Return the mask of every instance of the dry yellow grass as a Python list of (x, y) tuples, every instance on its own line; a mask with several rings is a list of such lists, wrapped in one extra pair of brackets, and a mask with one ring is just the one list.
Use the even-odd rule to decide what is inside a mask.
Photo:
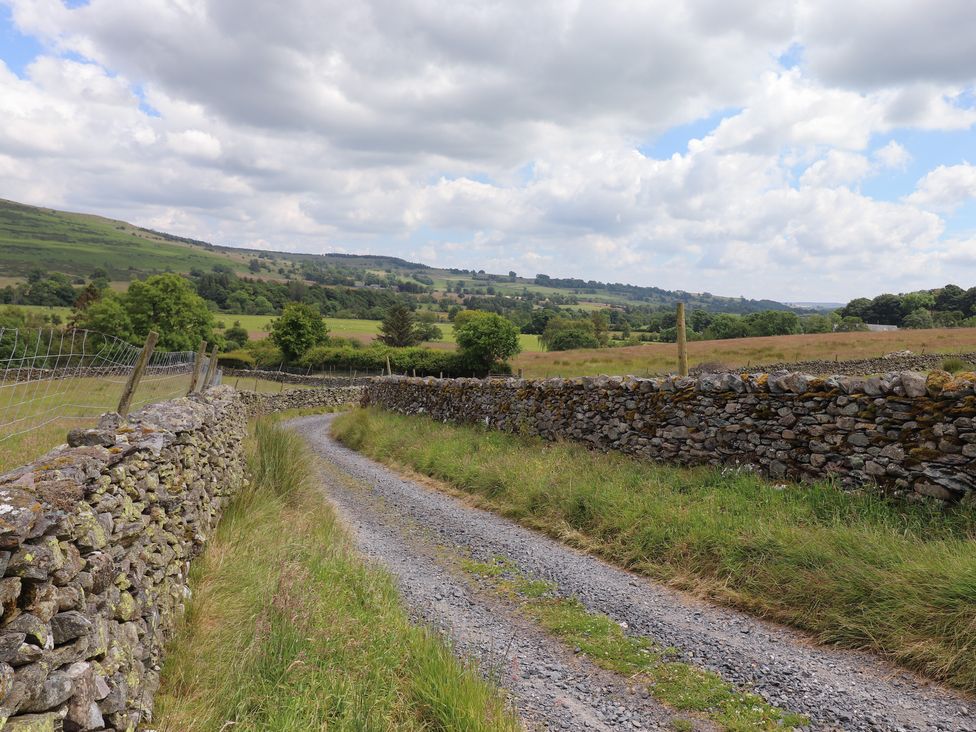
[[(976, 351), (976, 328), (959, 329), (907, 330), (876, 333), (840, 333), (766, 337), (692, 342), (688, 344), (690, 365), (707, 362), (716, 362), (735, 367), (787, 361), (826, 360), (845, 360), (877, 357), (884, 354), (907, 349), (917, 353), (955, 353)], [(524, 376), (534, 378), (553, 376), (569, 377), (601, 374), (614, 375), (642, 375), (675, 371), (677, 367), (676, 344), (653, 343), (639, 346), (540, 353), (522, 353), (511, 362), (514, 370), (522, 369)]]

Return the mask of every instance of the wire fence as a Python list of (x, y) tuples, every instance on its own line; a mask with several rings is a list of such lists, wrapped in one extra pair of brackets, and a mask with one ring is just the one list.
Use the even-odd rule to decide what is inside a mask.
[[(94, 417), (116, 409), (126, 384), (136, 365), (142, 349), (115, 337), (87, 330), (31, 329), (0, 328), (0, 445), (46, 427)], [(189, 390), (195, 356), (194, 352), (156, 352), (152, 354), (131, 402), (131, 409), (184, 394)]]

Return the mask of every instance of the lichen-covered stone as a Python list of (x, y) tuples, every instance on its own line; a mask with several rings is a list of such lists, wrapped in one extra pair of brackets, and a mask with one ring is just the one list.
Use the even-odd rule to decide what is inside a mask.
[[(79, 447), (60, 447), (31, 464), (0, 475), (0, 557), (4, 576), (0, 580), (0, 707), (0, 730), (27, 731), (133, 729), (150, 713), (165, 641), (174, 630), (185, 598), (190, 559), (201, 551), (230, 499), (246, 481), (243, 445), (249, 411), (241, 395), (229, 387), (218, 387), (196, 396), (153, 405), (122, 420), (117, 415), (101, 421), (98, 430), (74, 436)], [(274, 410), (274, 401), (261, 405)]]

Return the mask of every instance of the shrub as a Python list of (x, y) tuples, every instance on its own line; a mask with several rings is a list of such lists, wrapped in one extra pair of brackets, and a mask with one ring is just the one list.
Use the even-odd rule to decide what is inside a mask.
[(269, 338), (256, 341), (251, 341), (246, 345), (246, 349), (254, 359), (255, 366), (259, 368), (276, 367), (283, 363), (284, 358), (281, 352)]
[(254, 356), (246, 350), (242, 349), (236, 349), (218, 356), (218, 364), (223, 367), (237, 369), (250, 369), (254, 368), (256, 362)]

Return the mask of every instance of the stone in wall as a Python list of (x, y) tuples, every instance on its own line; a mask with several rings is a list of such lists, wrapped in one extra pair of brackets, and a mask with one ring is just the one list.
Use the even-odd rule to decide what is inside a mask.
[(478, 424), (511, 432), (538, 435), (551, 440), (575, 440), (603, 450), (616, 450), (643, 458), (687, 465), (750, 465), (776, 480), (834, 480), (848, 488), (870, 487), (899, 494), (930, 496), (946, 501), (976, 501), (976, 374), (898, 372), (869, 377), (817, 376), (781, 370), (770, 374), (707, 374), (697, 377), (642, 379), (630, 377), (589, 377), (572, 380), (495, 380), (388, 377), (374, 379), (367, 388), (362, 402), (404, 414), (424, 414), (438, 420)]
[(331, 408), (358, 402), (362, 399), (364, 386), (341, 386), (328, 388), (293, 389), (277, 393), (240, 392), (240, 396), (243, 401), (250, 416), (265, 414), (298, 408)]
[(97, 429), (72, 432), (72, 446), (60, 446), (33, 463), (0, 475), (0, 730), (130, 730), (150, 719), (162, 662), (163, 644), (173, 631), (188, 596), (187, 581), (190, 559), (200, 552), (229, 500), (246, 482), (243, 446), (247, 420), (243, 400), (230, 387), (216, 387), (205, 394), (149, 406), (125, 420), (105, 418)]

